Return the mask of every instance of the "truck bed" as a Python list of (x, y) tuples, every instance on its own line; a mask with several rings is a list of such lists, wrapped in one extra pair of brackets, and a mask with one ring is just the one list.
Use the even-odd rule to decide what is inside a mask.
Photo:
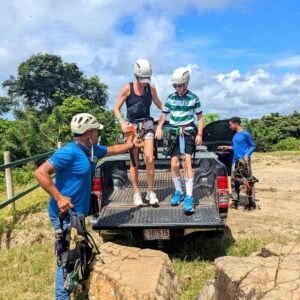
[[(182, 228), (205, 227), (203, 228), (218, 227), (225, 227), (220, 218), (214, 201), (215, 197), (210, 188), (204, 185), (200, 186), (195, 185), (194, 190), (195, 206), (195, 212), (190, 215), (186, 215), (183, 211), (183, 203), (177, 207), (171, 207), (170, 200), (174, 190), (170, 169), (156, 170), (155, 175), (154, 191), (155, 191), (159, 200), (159, 207), (154, 207), (147, 205), (145, 200), (145, 207), (135, 207), (133, 204), (133, 190), (130, 182), (118, 190), (115, 189), (110, 196), (103, 204), (104, 206), (97, 221), (92, 228), (96, 230), (104, 229), (141, 228), (169, 228), (171, 227)], [(142, 196), (145, 199), (147, 190), (146, 172), (143, 170), (139, 170), (139, 185)], [(184, 183), (183, 173), (181, 173), (182, 181)]]

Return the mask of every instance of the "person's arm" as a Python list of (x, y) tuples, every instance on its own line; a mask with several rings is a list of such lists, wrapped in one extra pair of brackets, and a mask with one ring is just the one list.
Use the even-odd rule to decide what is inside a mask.
[(34, 174), (37, 180), (45, 191), (56, 200), (59, 208), (62, 213), (64, 213), (68, 211), (68, 209), (73, 207), (72, 203), (71, 202), (71, 198), (65, 196), (61, 194), (54, 184), (53, 179), (52, 181), (51, 175), (55, 173), (56, 171), (52, 164), (48, 161), (46, 161), (36, 170)]
[(121, 90), (116, 103), (114, 107), (114, 113), (121, 126), (122, 130), (124, 133), (128, 132), (128, 127), (125, 120), (122, 117), (121, 113), (121, 109), (124, 103), (129, 95), (130, 91), (130, 87), (129, 84), (126, 84)]
[(162, 128), (167, 116), (167, 113), (163, 112), (160, 117), (159, 120), (156, 131), (155, 136), (157, 140), (161, 140), (163, 136), (163, 133)]
[(246, 140), (249, 146), (249, 147), (246, 153), (245, 158), (246, 159), (248, 159), (255, 150), (256, 149), (256, 145), (252, 138), (250, 133), (247, 132), (246, 135)]
[(133, 142), (122, 144), (115, 145), (113, 146), (107, 147), (107, 152), (105, 156), (107, 157), (124, 153), (132, 149), (137, 148), (141, 148), (143, 145), (138, 138), (138, 136), (134, 136), (136, 137), (133, 140)]
[(226, 145), (222, 145), (218, 146), (218, 149), (221, 150), (231, 150), (234, 148), (232, 146)]
[(152, 97), (152, 99), (156, 106), (161, 110), (163, 109), (163, 105), (157, 94), (156, 88), (152, 85), (150, 85)]
[(203, 117), (202, 113), (198, 113), (200, 114), (197, 114), (198, 124), (198, 130), (196, 138), (196, 143), (197, 145), (201, 145), (202, 143), (203, 125)]

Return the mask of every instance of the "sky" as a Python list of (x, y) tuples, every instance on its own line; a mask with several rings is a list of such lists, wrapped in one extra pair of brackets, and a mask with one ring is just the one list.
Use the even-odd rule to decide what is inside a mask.
[[(191, 72), (189, 89), (198, 95), (203, 107), (203, 113), (217, 113), (223, 118), (235, 115), (250, 118), (257, 118), (272, 112), (287, 114), (300, 109), (300, 2), (293, 0), (171, 0), (46, 0), (1, 0), (0, 15), (0, 83), (17, 73), (18, 65), (34, 54), (45, 53), (60, 55), (64, 61), (76, 63), (87, 76), (98, 75), (109, 87), (109, 96), (108, 107), (112, 108), (123, 85), (135, 79), (133, 73), (134, 61), (143, 58), (151, 62), (153, 70), (152, 82), (156, 87), (160, 98), (163, 102), (173, 90), (170, 80), (171, 73), (178, 67), (187, 67)], [(153, 107), (153, 116), (159, 116), (159, 110)], [(0, 94), (6, 94), (3, 89)]]

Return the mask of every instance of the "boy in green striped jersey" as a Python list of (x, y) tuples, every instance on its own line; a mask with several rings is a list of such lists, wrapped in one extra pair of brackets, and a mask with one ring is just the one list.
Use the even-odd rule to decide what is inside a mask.
[[(171, 199), (171, 206), (178, 206), (183, 199), (184, 203), (184, 212), (189, 213), (194, 212), (193, 185), (193, 180), (192, 157), (196, 144), (201, 146), (202, 140), (203, 121), (201, 104), (198, 96), (187, 89), (190, 78), (190, 74), (188, 70), (184, 68), (178, 68), (173, 72), (171, 80), (176, 92), (169, 95), (167, 100), (164, 104), (161, 117), (160, 117), (156, 132), (156, 137), (158, 140), (163, 138), (163, 133), (162, 128), (168, 114), (170, 114), (169, 123), (174, 127), (179, 128), (180, 133), (178, 146), (174, 147), (171, 157), (171, 169), (172, 177), (175, 189), (175, 192)], [(183, 154), (185, 159), (182, 162), (184, 170), (185, 176), (186, 194), (183, 193), (181, 185), (180, 170), (180, 154)], [(198, 127), (195, 126), (194, 119), (195, 114), (197, 118)]]

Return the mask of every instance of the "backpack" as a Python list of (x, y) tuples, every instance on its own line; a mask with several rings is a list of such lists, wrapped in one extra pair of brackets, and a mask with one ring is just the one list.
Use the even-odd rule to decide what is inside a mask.
[[(69, 214), (70, 216), (70, 223), (67, 229), (63, 230), (63, 234), (60, 238), (60, 243), (61, 247), (57, 247), (61, 250), (57, 252), (59, 264), (66, 270), (65, 279), (65, 288), (71, 292), (76, 292), (81, 289), (82, 289), (84, 281), (89, 277), (90, 271), (90, 265), (94, 257), (93, 249), (95, 248), (97, 254), (101, 254), (91, 235), (87, 232), (86, 228), (84, 215), (80, 215), (78, 216), (74, 209), (71, 209)], [(63, 220), (66, 215), (60, 216), (60, 220), (61, 230), (63, 227)]]

